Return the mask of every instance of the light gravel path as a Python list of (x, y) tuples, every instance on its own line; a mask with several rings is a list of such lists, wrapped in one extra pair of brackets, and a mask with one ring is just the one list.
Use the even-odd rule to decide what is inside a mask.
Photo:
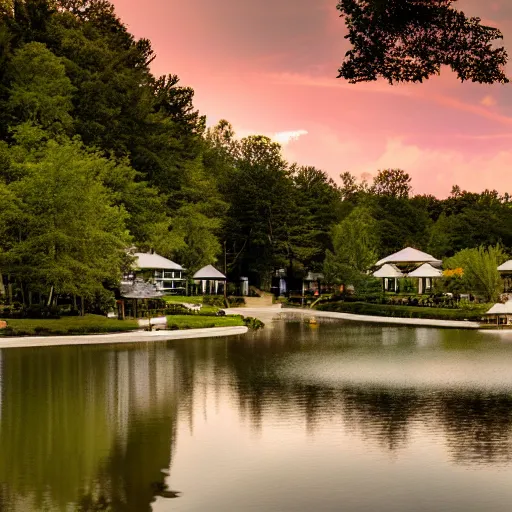
[(266, 323), (276, 320), (283, 319), (290, 319), (295, 317), (308, 318), (327, 318), (354, 321), (368, 323), (391, 324), (409, 326), (422, 326), (467, 329), (480, 329), (480, 324), (476, 322), (410, 318), (403, 318), (361, 315), (334, 312), (320, 311), (308, 309), (290, 308), (280, 308), (278, 305), (270, 308), (233, 308), (225, 309), (226, 314), (240, 314), (255, 317)]
[(229, 327), (221, 327), (183, 330), (134, 331), (122, 333), (86, 335), (76, 336), (52, 336), (16, 337), (0, 338), (0, 349), (7, 348), (40, 347), (49, 346), (78, 345), (114, 344), (121, 343), (152, 342), (179, 339), (214, 337), (244, 334), (249, 330), (246, 326), (231, 326)]

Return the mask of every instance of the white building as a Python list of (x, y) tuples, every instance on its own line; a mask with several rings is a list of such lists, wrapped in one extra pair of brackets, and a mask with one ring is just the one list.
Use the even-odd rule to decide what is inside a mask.
[(133, 282), (136, 276), (143, 277), (156, 285), (157, 290), (167, 292), (173, 294), (184, 294), (186, 290), (186, 281), (184, 275), (185, 269), (180, 265), (155, 253), (134, 253), (135, 260), (132, 267), (132, 271), (124, 275), (122, 284), (128, 284)]

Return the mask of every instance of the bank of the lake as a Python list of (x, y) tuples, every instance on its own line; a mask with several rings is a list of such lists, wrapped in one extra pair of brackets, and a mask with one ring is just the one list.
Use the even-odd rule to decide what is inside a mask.
[(9, 337), (0, 337), (0, 349), (13, 348), (46, 347), (55, 346), (88, 345), (129, 344), (185, 339), (207, 338), (239, 335), (247, 333), (249, 327), (243, 326), (230, 326), (226, 327), (220, 327), (193, 329), (148, 331), (143, 330), (117, 333), (62, 336), (31, 336)]
[[(139, 331), (140, 327), (137, 320), (121, 320), (108, 318), (100, 315), (87, 315), (83, 317), (77, 316), (54, 319), (7, 319), (7, 328), (0, 330), (0, 338), (22, 336), (75, 336), (95, 334), (117, 333)], [(244, 326), (243, 318), (239, 315), (230, 316), (198, 315), (167, 315), (167, 324), (169, 330), (207, 329), (211, 328)]]
[(366, 323), (389, 324), (409, 326), (432, 327), (463, 329), (479, 329), (480, 325), (478, 322), (421, 318), (405, 318), (389, 317), (365, 315), (327, 311), (323, 311), (305, 308), (285, 308), (274, 307), (270, 308), (241, 308), (240, 310), (230, 309), (225, 309), (226, 314), (234, 314), (236, 311), (241, 312), (245, 315), (257, 318), (267, 323), (273, 320), (285, 319), (289, 320), (295, 318), (305, 319), (310, 318), (322, 318), (343, 320)]

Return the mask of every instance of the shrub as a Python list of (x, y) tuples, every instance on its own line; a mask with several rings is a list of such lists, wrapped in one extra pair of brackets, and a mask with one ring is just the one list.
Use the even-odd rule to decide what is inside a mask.
[(382, 304), (372, 304), (357, 302), (337, 302), (319, 305), (317, 309), (324, 311), (343, 312), (363, 315), (388, 317), (411, 318), (439, 319), (452, 320), (466, 320), (479, 321), (488, 307), (487, 305), (482, 305), (478, 308), (471, 310), (440, 308), (431, 308)]
[(221, 308), (225, 307), (224, 300), (223, 296), (211, 296), (205, 295), (203, 298), (203, 304), (217, 307)]

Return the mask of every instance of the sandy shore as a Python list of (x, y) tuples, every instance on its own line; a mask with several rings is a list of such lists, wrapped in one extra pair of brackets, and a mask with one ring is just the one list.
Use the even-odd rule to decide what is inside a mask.
[(278, 305), (270, 308), (235, 308), (225, 309), (226, 314), (240, 314), (255, 317), (266, 323), (276, 320), (289, 318), (299, 317), (304, 319), (313, 317), (318, 318), (325, 318), (354, 321), (368, 323), (391, 324), (409, 326), (422, 326), (467, 329), (479, 329), (480, 325), (476, 322), (428, 319), (406, 318), (386, 317), (322, 311), (294, 308), (280, 308)]
[(245, 334), (249, 329), (244, 326), (233, 326), (229, 327), (221, 327), (181, 330), (138, 331), (120, 333), (84, 335), (80, 336), (14, 337), (0, 338), (0, 349), (7, 348), (16, 348), (46, 346), (112, 344), (124, 343), (164, 341), (168, 340), (196, 338), (214, 337)]

